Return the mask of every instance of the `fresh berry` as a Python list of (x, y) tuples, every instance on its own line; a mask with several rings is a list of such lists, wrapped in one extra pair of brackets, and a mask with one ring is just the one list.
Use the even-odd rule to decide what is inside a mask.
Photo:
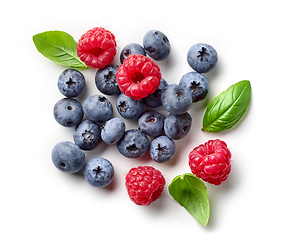
[(127, 45), (122, 49), (120, 56), (120, 62), (123, 63), (123, 62), (128, 56), (132, 55), (136, 55), (140, 54), (141, 55), (146, 56), (146, 54), (144, 49), (140, 44), (136, 43), (131, 43)]
[(217, 139), (215, 140), (211, 140), (194, 148), (189, 154), (189, 165), (193, 174), (207, 182), (215, 185), (219, 185), (228, 178), (228, 176), (231, 170), (231, 153), (227, 147), (227, 144), (221, 140)]
[(216, 65), (218, 58), (218, 56), (216, 50), (211, 46), (207, 44), (203, 43), (199, 43), (194, 45), (189, 49), (187, 56), (187, 60), (190, 66), (196, 71), (200, 73), (205, 73), (210, 71)]
[(100, 144), (102, 140), (101, 137), (101, 133), (99, 125), (89, 120), (84, 120), (76, 127), (73, 133), (73, 137), (74, 141), (81, 149), (86, 150), (91, 150), (95, 148)]
[(122, 138), (117, 142), (117, 147), (119, 152), (124, 156), (128, 158), (137, 158), (141, 157), (148, 151), (149, 147), (149, 140), (147, 136), (141, 131), (137, 129), (131, 129), (126, 131)]
[(169, 114), (165, 120), (164, 121), (164, 131), (167, 136), (172, 139), (177, 140), (184, 138), (188, 133), (191, 127), (192, 121), (192, 119), (189, 113), (186, 112), (186, 113), (179, 115), (177, 115)]
[(169, 85), (165, 79), (161, 78), (160, 84), (159, 86), (154, 93), (148, 95), (147, 97), (143, 98), (144, 102), (144, 104), (150, 107), (155, 108), (162, 106), (161, 95), (163, 87), (164, 88)]
[(85, 83), (85, 79), (83, 74), (77, 70), (71, 69), (65, 69), (60, 75), (58, 79), (58, 88), (59, 90), (64, 96), (69, 97), (75, 97), (79, 95), (82, 91), (84, 89)]
[(94, 158), (90, 160), (89, 160), (84, 169), (84, 177), (88, 183), (94, 187), (104, 187), (108, 185), (113, 179), (114, 175), (114, 168), (111, 162), (107, 159), (98, 157), (99, 158)]
[(101, 27), (95, 27), (82, 35), (78, 42), (77, 49), (77, 54), (80, 59), (88, 66), (95, 68), (102, 69), (111, 62), (116, 54), (116, 43), (115, 36), (109, 31)]
[(149, 30), (145, 35), (143, 39), (143, 45), (146, 52), (150, 57), (156, 60), (163, 60), (167, 58), (170, 53), (171, 47), (170, 48), (170, 43), (166, 35), (161, 32), (162, 31), (154, 30)]
[(192, 96), (192, 102), (197, 102), (202, 100), (207, 96), (209, 89), (209, 84), (207, 78), (203, 75), (197, 72), (190, 72), (183, 75), (179, 83), (179, 85), (188, 89)]
[(83, 110), (86, 117), (90, 120), (94, 122), (104, 122), (110, 119), (113, 113), (113, 109), (111, 104), (109, 100), (103, 96), (101, 95), (93, 95), (86, 99), (83, 105)]
[(79, 171), (83, 166), (85, 162), (85, 155), (81, 149), (75, 144), (71, 142), (67, 141), (57, 143), (53, 148), (52, 151), (52, 161), (56, 168), (63, 172), (68, 173), (74, 173)]
[(166, 136), (161, 136), (156, 138), (151, 142), (149, 152), (152, 159), (153, 160), (160, 163), (166, 162), (172, 159), (174, 155), (176, 150), (176, 146), (172, 139), (171, 139)]
[(136, 204), (145, 206), (149, 205), (156, 200), (159, 199), (163, 191), (165, 184), (165, 179), (160, 171), (150, 166), (138, 166), (140, 167), (130, 169), (125, 178), (125, 185), (129, 196), (131, 200)]
[(121, 91), (126, 95), (135, 99), (136, 100), (142, 99), (152, 93), (157, 89), (160, 84), (161, 74), (159, 66), (152, 60), (148, 57), (141, 55), (131, 55), (125, 59), (123, 63), (118, 69), (116, 76), (117, 82)]
[(65, 127), (74, 127), (78, 125), (82, 119), (83, 117), (83, 110), (81, 105), (77, 100), (69, 98), (64, 98), (60, 100), (55, 104), (53, 112), (55, 120), (61, 125)]
[(127, 96), (123, 93), (121, 93), (118, 97), (116, 101), (116, 107), (118, 111), (121, 116), (127, 119), (137, 119), (143, 113), (144, 105), (143, 101), (142, 99), (138, 100), (134, 100), (133, 98)]
[(164, 107), (167, 111), (175, 115), (179, 115), (184, 113), (190, 109), (192, 102), (192, 97), (189, 91), (185, 88), (177, 84), (170, 84), (162, 90), (161, 96), (161, 100)]
[(101, 69), (100, 69), (96, 72), (95, 79), (96, 86), (101, 93), (108, 95), (117, 95), (121, 93), (121, 92), (117, 83), (116, 78), (116, 74), (119, 66), (117, 65), (110, 65), (112, 64), (108, 65), (105, 68)]
[(118, 142), (123, 136), (125, 132), (125, 124), (123, 120), (119, 118), (113, 118), (109, 120), (105, 122), (105, 123), (101, 130), (101, 137), (104, 142), (108, 144), (114, 144)]
[(147, 135), (152, 137), (156, 137), (162, 134), (162, 133), (164, 129), (164, 117), (160, 114), (157, 112), (152, 110), (148, 110), (142, 114), (138, 120), (138, 124), (140, 129), (141, 130)]

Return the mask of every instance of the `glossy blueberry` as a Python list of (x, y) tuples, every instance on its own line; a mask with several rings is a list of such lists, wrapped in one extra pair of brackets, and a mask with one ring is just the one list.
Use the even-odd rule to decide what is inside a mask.
[(84, 177), (88, 183), (94, 187), (104, 187), (108, 185), (112, 180), (114, 175), (114, 168), (111, 162), (107, 159), (98, 157), (99, 158), (94, 158), (90, 160), (89, 160), (84, 169)]
[(117, 95), (121, 93), (121, 92), (117, 83), (116, 78), (116, 74), (119, 66), (117, 65), (107, 65), (106, 67), (97, 71), (95, 77), (95, 83), (98, 90), (102, 93), (108, 95)]
[(166, 136), (161, 136), (156, 138), (151, 142), (149, 152), (152, 159), (153, 160), (160, 163), (166, 162), (170, 160), (171, 160), (174, 155), (176, 150), (176, 146), (172, 139), (171, 139)]
[(81, 105), (77, 100), (69, 98), (63, 98), (56, 103), (54, 107), (53, 112), (55, 119), (59, 124), (65, 127), (74, 127), (78, 125), (82, 119), (83, 117), (83, 110)]
[(143, 39), (143, 45), (145, 50), (147, 54), (148, 55), (155, 60), (163, 60), (167, 58), (170, 53), (171, 47), (170, 48), (170, 43), (166, 35), (160, 31), (158, 30), (149, 30), (145, 35)]
[(148, 110), (142, 114), (138, 120), (138, 124), (140, 129), (141, 130), (147, 135), (152, 137), (156, 137), (162, 134), (162, 133), (164, 129), (164, 117), (160, 114), (157, 112), (152, 110)]
[(94, 95), (86, 99), (83, 105), (83, 110), (86, 117), (90, 120), (94, 122), (104, 122), (110, 119), (113, 113), (113, 109), (111, 104), (108, 99), (101, 95)]
[(130, 129), (132, 130), (127, 130), (123, 136), (117, 143), (117, 147), (119, 152), (124, 156), (128, 158), (137, 158), (142, 156), (148, 151), (149, 147), (149, 140), (147, 136), (141, 131), (137, 129)]
[(186, 112), (186, 113), (180, 115), (176, 115), (170, 114), (168, 116), (164, 121), (164, 131), (167, 136), (172, 139), (177, 140), (184, 138), (186, 136), (190, 129), (191, 128), (192, 120), (191, 116)]
[(136, 43), (131, 43), (127, 45), (122, 49), (120, 56), (120, 62), (123, 63), (123, 62), (128, 56), (133, 55), (138, 55), (138, 54), (146, 56), (145, 50), (144, 49), (140, 44)]
[(171, 84), (169, 85), (163, 89), (162, 88), (161, 100), (164, 107), (167, 111), (175, 115), (177, 115), (185, 113), (191, 107), (192, 101), (192, 97), (190, 92), (185, 88), (177, 84)]
[(123, 136), (125, 132), (125, 124), (123, 120), (119, 118), (113, 118), (109, 120), (105, 122), (105, 123), (101, 130), (101, 137), (104, 142), (108, 144), (114, 144), (118, 142)]
[(154, 93), (148, 95), (147, 97), (143, 98), (144, 102), (144, 104), (150, 107), (155, 108), (162, 106), (161, 95), (163, 87), (164, 89), (167, 85), (168, 87), (168, 84), (165, 79), (161, 78), (161, 81), (159, 86)]
[(52, 161), (56, 168), (63, 172), (70, 173), (74, 173), (79, 171), (83, 166), (85, 162), (85, 155), (81, 149), (75, 144), (71, 142), (67, 141), (57, 143), (53, 148), (52, 151)]
[(74, 129), (73, 136), (74, 141), (81, 149), (86, 150), (91, 150), (98, 146), (102, 140), (101, 137), (101, 133), (99, 125), (89, 120), (84, 120)]
[(180, 86), (187, 88), (190, 93), (191, 93), (193, 102), (197, 102), (202, 100), (207, 96), (209, 89), (209, 84), (207, 78), (203, 75), (197, 72), (190, 72), (183, 75), (179, 83)]
[(127, 96), (123, 93), (121, 93), (118, 97), (116, 101), (116, 107), (118, 111), (121, 116), (127, 119), (137, 119), (143, 113), (144, 105), (143, 100), (134, 100), (134, 99)]
[(199, 43), (194, 45), (189, 49), (187, 56), (187, 60), (190, 66), (196, 71), (200, 73), (205, 73), (209, 71), (216, 65), (218, 58), (218, 56), (216, 50), (211, 46), (207, 44), (203, 43)]
[(69, 97), (75, 97), (79, 95), (82, 91), (84, 89), (85, 83), (85, 79), (83, 74), (77, 70), (71, 69), (65, 69), (60, 75), (58, 79), (58, 88), (59, 90), (64, 96)]

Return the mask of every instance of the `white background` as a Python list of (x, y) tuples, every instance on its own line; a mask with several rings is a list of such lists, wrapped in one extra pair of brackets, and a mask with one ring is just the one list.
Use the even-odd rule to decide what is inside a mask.
[[(34, 1), (5, 1), (1, 8), (1, 164), (0, 182), (1, 186), (0, 211), (1, 225), (0, 239), (107, 239), (119, 237), (118, 239), (177, 239), (203, 239), (242, 238), (247, 236), (276, 239), (280, 222), (280, 136), (280, 91), (281, 87), (280, 68), (281, 61), (280, 12), (278, 1), (178, 1), (110, 1), (71, 1)], [(103, 144), (91, 152), (86, 152), (87, 160), (98, 156), (108, 158), (115, 167), (115, 179), (108, 187), (101, 189), (91, 187), (84, 179), (82, 171), (76, 174), (65, 174), (57, 170), (51, 163), (51, 150), (56, 143), (65, 140), (72, 141), (72, 128), (62, 128), (53, 118), (53, 106), (62, 96), (57, 88), (58, 75), (65, 69), (45, 58), (36, 50), (32, 40), (32, 35), (49, 30), (60, 30), (68, 32), (77, 41), (84, 32), (96, 26), (105, 27), (114, 33), (118, 42), (118, 51), (113, 63), (119, 64), (119, 53), (125, 45), (132, 42), (142, 43), (142, 38), (148, 30), (155, 29), (165, 32), (170, 41), (172, 49), (168, 59), (158, 63), (165, 79), (170, 83), (178, 83), (182, 75), (192, 70), (186, 62), (187, 51), (195, 43), (204, 42), (213, 46), (218, 52), (219, 60), (215, 68), (205, 76), (209, 79), (210, 91), (206, 101), (194, 104), (189, 112), (194, 120), (189, 135), (184, 139), (176, 142), (177, 151), (173, 161), (163, 164), (155, 163), (146, 155), (140, 159), (128, 159), (119, 154), (116, 147)], [(168, 185), (175, 176), (190, 172), (187, 162), (187, 155), (196, 145), (218, 137), (227, 143), (232, 153), (232, 171), (226, 182), (219, 186), (207, 185), (211, 210), (209, 224), (204, 228), (168, 194)], [(248, 111), (239, 124), (231, 130), (220, 133), (206, 133), (201, 131), (202, 120), (207, 104), (216, 96), (232, 84), (245, 79), (250, 80), (252, 85), (252, 98)], [(124, 185), (124, 176), (131, 166), (152, 165), (162, 171), (167, 181), (162, 197), (148, 207), (137, 206), (129, 200)], [(95, 69), (81, 70), (85, 76), (87, 87), (78, 99), (82, 102), (91, 95), (99, 94), (94, 83)], [(135, 121), (126, 121), (127, 129), (138, 127)], [(114, 106), (116, 97), (108, 97)], [(158, 108), (161, 113), (166, 114), (163, 108)], [(114, 107), (114, 116), (119, 116)]]

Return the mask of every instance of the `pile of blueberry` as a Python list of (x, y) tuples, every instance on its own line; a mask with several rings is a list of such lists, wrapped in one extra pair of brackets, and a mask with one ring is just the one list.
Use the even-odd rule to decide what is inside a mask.
[[(52, 159), (55, 166), (63, 172), (74, 173), (80, 170), (85, 164), (84, 173), (85, 178), (92, 186), (103, 187), (110, 183), (114, 175), (114, 166), (105, 158), (94, 158), (86, 163), (84, 150), (93, 150), (103, 141), (107, 144), (117, 144), (118, 151), (124, 156), (130, 158), (138, 158), (143, 156), (148, 150), (152, 160), (161, 163), (171, 160), (175, 153), (176, 147), (174, 141), (184, 138), (191, 128), (192, 119), (188, 111), (193, 103), (204, 99), (208, 93), (209, 88), (208, 81), (202, 73), (210, 71), (217, 62), (217, 54), (214, 48), (206, 44), (200, 43), (191, 47), (187, 55), (188, 64), (196, 71), (187, 73), (180, 79), (179, 84), (168, 84), (163, 77), (157, 90), (143, 99), (137, 100), (127, 96), (120, 91), (116, 79), (116, 75), (119, 66), (110, 64), (96, 72), (95, 79), (96, 87), (102, 94), (90, 96), (82, 105), (74, 98), (82, 92), (86, 82), (82, 73), (74, 69), (67, 69), (60, 74), (58, 81), (58, 90), (66, 97), (58, 101), (54, 107), (54, 117), (59, 124), (65, 127), (74, 127), (73, 136), (74, 143), (67, 141), (61, 142), (55, 145), (52, 151)], [(161, 32), (157, 30), (151, 30), (144, 36), (143, 45), (132, 43), (125, 46), (121, 52), (120, 57), (121, 64), (130, 55), (147, 55), (153, 59), (159, 61), (166, 59), (170, 53), (170, 44), (168, 38)], [(121, 117), (112, 119), (113, 109), (112, 103), (103, 95), (118, 95), (115, 106)], [(126, 130), (124, 119), (135, 119), (138, 123), (138, 129)], [(170, 113), (165, 119), (158, 111), (151, 110), (162, 106)], [(144, 105), (153, 109), (144, 112)], [(150, 143), (148, 136), (152, 138)], [(82, 120), (85, 115), (86, 120)]]

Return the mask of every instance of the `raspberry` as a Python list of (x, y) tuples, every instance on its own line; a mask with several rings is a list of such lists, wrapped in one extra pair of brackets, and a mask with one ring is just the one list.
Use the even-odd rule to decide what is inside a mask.
[(189, 165), (193, 174), (205, 181), (215, 185), (219, 185), (226, 180), (231, 170), (231, 163), (230, 161), (231, 157), (231, 153), (227, 147), (227, 144), (221, 140), (217, 139), (215, 140), (211, 140), (194, 148), (189, 154)]
[(116, 54), (116, 45), (115, 36), (109, 31), (101, 27), (95, 27), (82, 35), (78, 42), (77, 49), (77, 54), (80, 59), (88, 66), (95, 68), (102, 69), (111, 62)]
[(161, 74), (159, 66), (152, 60), (148, 57), (141, 55), (131, 55), (125, 59), (123, 63), (118, 69), (118, 71), (116, 75), (116, 79), (120, 89), (123, 93), (129, 97), (131, 97), (136, 100), (142, 99), (152, 93), (157, 89), (160, 84)]
[(163, 191), (165, 183), (165, 179), (160, 171), (150, 166), (139, 166), (139, 167), (131, 169), (126, 176), (125, 181), (125, 185), (127, 189), (128, 194), (131, 200), (136, 204), (145, 206), (149, 205), (160, 197)]

